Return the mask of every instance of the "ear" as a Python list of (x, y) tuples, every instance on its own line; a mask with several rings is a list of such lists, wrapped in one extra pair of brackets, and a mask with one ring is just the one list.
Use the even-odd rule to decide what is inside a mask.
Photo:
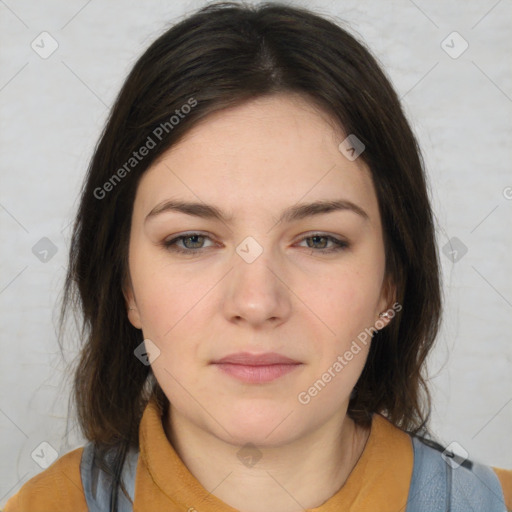
[[(390, 274), (387, 274), (383, 281), (380, 298), (378, 303), (378, 307), (375, 313), (376, 319), (382, 327), (378, 330), (380, 330), (389, 324), (396, 313), (396, 311), (400, 311), (402, 308), (396, 301), (396, 286)], [(379, 314), (386, 312), (390, 313), (388, 317), (380, 317)]]
[(123, 280), (122, 290), (125, 301), (127, 311), (127, 315), (130, 322), (134, 327), (138, 329), (142, 329), (142, 325), (139, 311), (136, 303), (130, 276), (128, 276)]

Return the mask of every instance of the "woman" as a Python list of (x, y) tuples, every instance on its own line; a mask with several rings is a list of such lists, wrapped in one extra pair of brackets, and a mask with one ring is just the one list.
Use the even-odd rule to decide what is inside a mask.
[(308, 11), (274, 4), (252, 7), (224, 3), (204, 8), (167, 31), (138, 60), (120, 92), (89, 167), (74, 228), (62, 318), (73, 303), (83, 311), (83, 348), (73, 388), (79, 421), (88, 444), (67, 454), (31, 480), (8, 502), (5, 511), (124, 510), (135, 510), (279, 512), (353, 510), (464, 510), (501, 511), (512, 508), (512, 472), (475, 464), (418, 435), (427, 436), (430, 401), (422, 368), (438, 331), (441, 312), (440, 281), (433, 220), (420, 153), (393, 88), (370, 53), (342, 28)]

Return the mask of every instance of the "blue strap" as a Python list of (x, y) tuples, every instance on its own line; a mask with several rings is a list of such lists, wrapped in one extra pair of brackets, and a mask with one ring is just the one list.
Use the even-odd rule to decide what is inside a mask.
[(451, 482), (449, 482), (450, 475), (447, 469), (448, 464), (444, 462), (439, 453), (421, 442), (417, 437), (412, 437), (414, 454), (414, 464), (406, 512), (421, 512), (425, 511), (434, 512), (449, 512), (448, 491), (451, 487)]
[[(85, 497), (88, 507), (89, 512), (109, 512), (112, 488), (111, 481), (111, 477), (96, 464), (94, 450), (94, 442), (89, 442), (84, 446), (80, 466), (81, 478)], [(139, 452), (131, 448), (127, 454), (121, 475), (122, 480), (130, 497), (134, 502), (135, 486), (135, 478)], [(132, 512), (133, 506), (121, 490), (118, 494), (118, 512)], [(109, 464), (111, 463), (114, 455), (113, 450), (106, 455), (106, 459)]]
[[(447, 462), (442, 457), (442, 447), (436, 447), (427, 445), (417, 437), (413, 436), (414, 461), (413, 472), (410, 486), (406, 512), (507, 512), (504, 500), (503, 490), (496, 474), (490, 467), (470, 461), (465, 461), (462, 465), (462, 460), (455, 455), (448, 453)], [(449, 463), (451, 459), (455, 463)]]

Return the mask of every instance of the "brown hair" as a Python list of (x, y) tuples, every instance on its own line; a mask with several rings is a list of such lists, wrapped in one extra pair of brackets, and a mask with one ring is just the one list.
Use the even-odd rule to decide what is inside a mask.
[[(138, 181), (155, 160), (198, 122), (210, 113), (265, 95), (290, 92), (300, 93), (335, 119), (346, 134), (355, 134), (367, 147), (360, 157), (368, 164), (378, 199), (384, 234), (387, 273), (396, 287), (396, 299), (404, 308), (387, 327), (375, 334), (366, 363), (349, 404), (348, 414), (356, 423), (368, 425), (374, 412), (384, 413), (396, 426), (413, 433), (425, 427), (430, 414), (430, 397), (422, 373), (425, 360), (437, 334), (441, 315), (440, 278), (433, 220), (421, 154), (397, 96), (377, 62), (363, 44), (336, 23), (304, 9), (271, 3), (251, 7), (235, 3), (212, 4), (183, 19), (154, 41), (134, 65), (115, 102), (88, 169), (73, 230), (61, 317), (61, 326), (69, 306), (74, 304), (83, 315), (81, 330), (83, 344), (75, 375), (74, 396), (78, 419), (84, 436), (100, 445), (123, 445), (117, 471), (128, 446), (138, 446), (138, 430), (142, 411), (153, 393), (164, 407), (166, 399), (149, 368), (134, 357), (134, 349), (142, 342), (142, 334), (129, 323), (122, 288), (128, 273), (127, 257), (132, 208)], [(167, 124), (156, 147), (114, 183), (112, 178), (162, 122)], [(168, 119), (193, 98), (197, 104), (170, 129)]]

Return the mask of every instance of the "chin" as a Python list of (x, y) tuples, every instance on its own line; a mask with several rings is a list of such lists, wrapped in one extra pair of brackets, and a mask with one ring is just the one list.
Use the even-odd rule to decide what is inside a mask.
[(289, 442), (299, 435), (297, 419), (292, 411), (282, 406), (277, 408), (273, 408), (267, 411), (261, 410), (256, 413), (248, 411), (243, 412), (243, 408), (240, 408), (238, 412), (225, 415), (219, 423), (226, 426), (228, 433), (217, 425), (215, 425), (215, 430), (221, 435), (223, 440), (234, 445), (242, 446), (248, 443), (263, 447), (269, 447), (278, 446)]

